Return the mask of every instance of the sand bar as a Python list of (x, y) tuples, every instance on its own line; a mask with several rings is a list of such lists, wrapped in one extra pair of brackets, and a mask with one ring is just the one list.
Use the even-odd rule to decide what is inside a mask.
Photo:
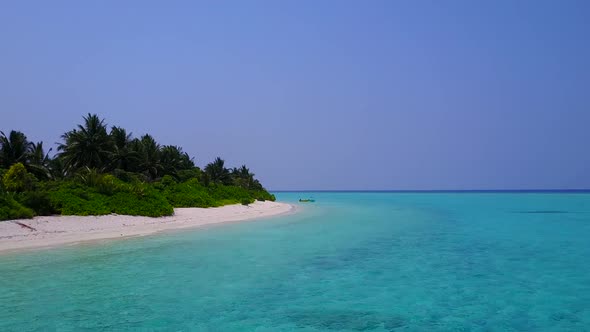
[(242, 221), (262, 218), (284, 214), (294, 211), (294, 206), (286, 203), (266, 201), (262, 203), (258, 201), (248, 206), (238, 205), (232, 205), (215, 208), (176, 208), (174, 216), (157, 218), (117, 215), (93, 216), (60, 216), (38, 217), (32, 219), (0, 221), (0, 252), (46, 247), (105, 239), (110, 239), (134, 236), (143, 236), (163, 231), (205, 226), (218, 223)]

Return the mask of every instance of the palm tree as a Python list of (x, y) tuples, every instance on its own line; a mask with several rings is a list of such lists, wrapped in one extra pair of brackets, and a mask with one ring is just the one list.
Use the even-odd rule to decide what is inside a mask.
[(78, 127), (62, 135), (64, 142), (58, 146), (58, 150), (62, 151), (59, 156), (63, 158), (66, 169), (71, 170), (79, 169), (83, 167), (92, 168), (103, 170), (108, 164), (114, 149), (114, 144), (107, 132), (107, 127), (103, 119), (94, 114), (88, 114), (84, 119), (84, 125), (78, 125)]
[(4, 168), (8, 168), (12, 165), (19, 162), (26, 164), (30, 155), (33, 144), (27, 140), (27, 138), (25, 134), (21, 132), (12, 130), (8, 136), (0, 131), (0, 167)]
[(252, 181), (249, 188), (251, 190), (258, 190), (260, 191), (265, 190), (261, 183), (256, 179), (252, 179)]
[(28, 171), (35, 175), (39, 179), (47, 179), (51, 178), (51, 174), (49, 166), (51, 159), (48, 154), (52, 151), (51, 147), (46, 154), (43, 147), (43, 142), (39, 142), (37, 143), (32, 145), (32, 146), (29, 158), (29, 164), (25, 166), (27, 166)]
[(224, 165), (225, 161), (218, 157), (211, 163), (207, 164), (205, 168), (205, 172), (207, 175), (209, 180), (214, 183), (219, 184), (230, 185), (232, 180), (229, 171)]
[(190, 157), (188, 153), (184, 152), (183, 153), (181, 149), (180, 151), (182, 152), (180, 158), (180, 164), (179, 162), (180, 169), (178, 170), (188, 170), (196, 168), (193, 158)]
[(160, 146), (151, 135), (147, 134), (138, 139), (134, 139), (130, 145), (131, 150), (137, 153), (138, 158), (137, 163), (133, 168), (134, 171), (143, 173), (153, 180), (162, 174), (162, 166), (160, 162)]
[(63, 179), (67, 174), (63, 159), (58, 156), (55, 157), (49, 160), (48, 164), (48, 168), (52, 179)]
[(137, 164), (138, 160), (138, 153), (131, 149), (132, 134), (127, 134), (127, 131), (121, 127), (113, 126), (110, 133), (110, 136), (113, 142), (113, 153), (111, 157), (110, 169), (121, 169), (127, 171), (131, 171), (132, 165)]
[(187, 153), (183, 152), (181, 147), (169, 145), (167, 145), (160, 148), (160, 160), (163, 170), (162, 175), (171, 175), (176, 176), (177, 172), (179, 171), (191, 169), (195, 166), (193, 161)]
[(232, 171), (232, 176), (234, 180), (235, 185), (239, 186), (246, 189), (252, 189), (254, 182), (254, 174), (250, 172), (250, 170), (245, 166), (247, 165), (243, 165), (239, 168), (234, 168)]

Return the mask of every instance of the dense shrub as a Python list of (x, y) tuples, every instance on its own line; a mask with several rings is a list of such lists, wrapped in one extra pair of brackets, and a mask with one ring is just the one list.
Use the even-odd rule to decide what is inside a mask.
[(104, 175), (97, 179), (97, 181), (94, 187), (98, 192), (104, 195), (113, 195), (114, 193), (124, 189), (128, 185), (123, 182), (112, 175), (108, 174)]
[(171, 176), (169, 175), (165, 175), (160, 181), (161, 185), (165, 187), (167, 187), (172, 186), (177, 184), (176, 180)]
[(46, 216), (55, 214), (58, 212), (53, 206), (49, 198), (48, 193), (44, 190), (38, 190), (34, 191), (30, 191), (18, 194), (15, 198), (22, 205), (32, 209), (37, 216)]
[[(69, 181), (45, 181), (35, 185), (36, 190), (27, 190), (10, 194), (0, 192), (2, 196), (0, 219), (29, 218), (35, 215), (50, 215), (54, 214), (71, 215), (102, 215), (114, 213), (125, 215), (137, 215), (154, 217), (172, 215), (174, 207), (215, 207), (230, 204), (250, 204), (257, 200), (275, 200), (274, 196), (263, 190), (248, 190), (240, 187), (217, 184), (203, 185), (198, 178), (192, 178), (187, 181), (179, 183), (171, 176), (165, 176), (158, 182), (148, 183), (140, 181), (130, 173), (123, 173), (130, 182), (126, 182), (113, 174), (102, 174), (91, 169), (86, 169)], [(5, 173), (6, 183), (11, 190), (29, 188), (32, 184), (30, 175), (17, 166), (12, 170)]]
[(87, 186), (93, 187), (99, 185), (104, 175), (97, 170), (93, 168), (85, 167), (78, 171), (75, 178), (77, 182)]
[(211, 196), (206, 188), (201, 185), (197, 179), (193, 179), (186, 182), (169, 186), (164, 189), (163, 194), (170, 204), (175, 207), (206, 207), (219, 206)]
[(27, 190), (33, 190), (36, 182), (36, 178), (32, 174), (28, 173), (25, 167), (22, 163), (16, 163), (9, 168), (7, 172), (3, 175), (2, 179), (3, 187), (6, 191), (11, 192), (21, 192)]
[(74, 183), (68, 183), (53, 191), (48, 194), (51, 202), (51, 206), (58, 212), (64, 215), (101, 215), (115, 213), (119, 214), (149, 216), (153, 217), (164, 216), (173, 214), (173, 208), (161, 193), (153, 189), (139, 185), (124, 185), (114, 182), (113, 186), (118, 191), (110, 195), (100, 192), (95, 188), (89, 187)]
[(0, 194), (0, 220), (20, 219), (27, 218), (32, 218), (34, 214), (32, 210), (27, 208), (23, 206), (14, 199), (11, 195), (5, 194)]
[(276, 199), (276, 197), (272, 194), (271, 194), (264, 190), (259, 190), (261, 191), (251, 191), (251, 196), (260, 201), (267, 201), (265, 200), (271, 201), (275, 201)]
[(149, 179), (143, 174), (139, 173), (127, 172), (123, 170), (119, 169), (115, 169), (112, 173), (115, 177), (124, 182), (129, 183), (147, 182)]
[(233, 186), (217, 185), (211, 185), (208, 189), (211, 196), (217, 201), (225, 203), (220, 205), (235, 203), (241, 203), (243, 199), (253, 199), (248, 191), (248, 190), (238, 187)]
[(0, 190), (4, 189), (3, 188), (3, 182), (2, 180), (4, 176), (7, 171), (6, 169), (0, 168)]
[(169, 175), (165, 175), (163, 178), (153, 184), (153, 187), (158, 190), (162, 191), (177, 184), (177, 181), (173, 177)]
[(119, 192), (109, 198), (108, 204), (112, 212), (117, 214), (156, 217), (173, 215), (174, 211), (173, 208), (163, 195), (153, 190), (145, 195), (141, 196), (131, 193)]
[(200, 179), (201, 177), (201, 173), (200, 169), (196, 168), (192, 168), (194, 169), (184, 170), (178, 171), (176, 174), (177, 179), (181, 182), (185, 182), (191, 179)]
[[(5, 187), (17, 193), (9, 194), (3, 193), (0, 215), (0, 219), (29, 218), (35, 215), (49, 215), (53, 214), (72, 215), (102, 215), (114, 213), (125, 215), (135, 215), (155, 217), (173, 215), (173, 207), (213, 207), (231, 204), (249, 205), (256, 200), (274, 200), (274, 196), (263, 190), (254, 191), (235, 186), (217, 184), (203, 185), (197, 177), (180, 183), (173, 177), (166, 174), (159, 182), (148, 183), (140, 181), (140, 177), (127, 172), (119, 172), (117, 176), (113, 174), (103, 174), (91, 169), (82, 170), (70, 181), (45, 181), (37, 185), (34, 178), (20, 164), (16, 164), (4, 174), (3, 181)], [(34, 185), (37, 190), (30, 190)]]
[(107, 196), (95, 192), (92, 188), (69, 183), (56, 190), (48, 193), (53, 208), (60, 213), (64, 215), (99, 215), (110, 214), (112, 212), (107, 203)]
[(162, 181), (155, 184), (156, 188), (161, 191), (173, 207), (215, 207), (230, 204), (241, 204), (245, 202), (251, 203), (257, 200), (274, 200), (274, 196), (264, 191), (249, 191), (243, 188), (234, 186), (227, 186), (219, 184), (211, 184), (207, 186), (202, 185), (200, 181), (196, 179), (192, 179), (182, 183), (174, 183), (170, 181), (166, 187), (164, 184), (164, 178)]

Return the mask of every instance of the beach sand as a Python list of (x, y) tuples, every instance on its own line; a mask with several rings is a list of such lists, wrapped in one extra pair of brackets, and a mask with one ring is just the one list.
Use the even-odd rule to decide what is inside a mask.
[(258, 201), (248, 206), (238, 205), (232, 205), (214, 208), (176, 208), (174, 216), (157, 218), (119, 215), (91, 216), (58, 216), (38, 217), (31, 219), (0, 221), (0, 252), (55, 246), (90, 241), (137, 236), (143, 236), (164, 231), (195, 227), (220, 223), (242, 221), (286, 214), (294, 210), (294, 206), (289, 204), (269, 201), (262, 202)]

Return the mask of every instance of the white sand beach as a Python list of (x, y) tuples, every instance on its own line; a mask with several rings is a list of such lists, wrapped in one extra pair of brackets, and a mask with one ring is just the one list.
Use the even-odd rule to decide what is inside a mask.
[(0, 252), (53, 246), (106, 239), (120, 238), (134, 236), (143, 236), (163, 231), (195, 227), (220, 223), (242, 221), (286, 214), (294, 210), (294, 206), (286, 203), (272, 202), (268, 201), (262, 202), (258, 201), (248, 206), (238, 205), (232, 205), (215, 208), (176, 208), (174, 216), (157, 218), (119, 215), (91, 216), (59, 216), (37, 217), (33, 219), (10, 220), (0, 222)]

